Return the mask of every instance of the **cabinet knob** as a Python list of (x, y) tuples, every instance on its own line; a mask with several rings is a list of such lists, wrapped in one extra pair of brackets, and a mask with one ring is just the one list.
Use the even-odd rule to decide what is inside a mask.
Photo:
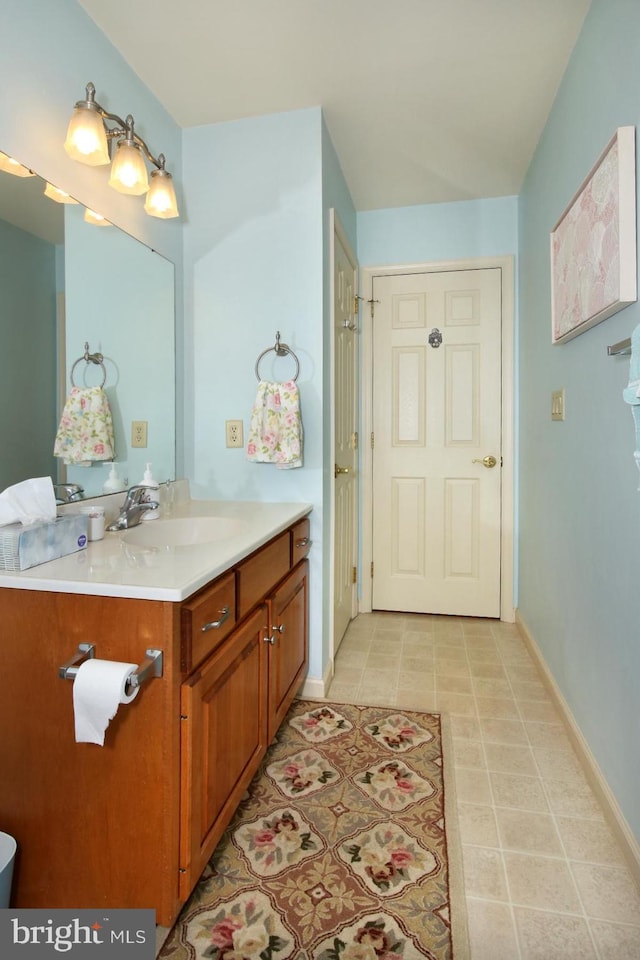
[(302, 548), (311, 545), (312, 542), (310, 538), (304, 537), (295, 542), (296, 548)]
[(264, 636), (263, 641), (270, 644), (271, 645), (275, 645), (276, 639), (274, 636)]
[(230, 616), (230, 607), (225, 605), (219, 612), (220, 616), (220, 619), (215, 621), (209, 622), (203, 625), (201, 629), (202, 632), (207, 632), (208, 630), (220, 628)]
[(274, 631), (280, 633), (280, 634), (284, 634), (285, 630), (285, 626), (286, 625), (282, 624), (279, 626), (274, 626)]

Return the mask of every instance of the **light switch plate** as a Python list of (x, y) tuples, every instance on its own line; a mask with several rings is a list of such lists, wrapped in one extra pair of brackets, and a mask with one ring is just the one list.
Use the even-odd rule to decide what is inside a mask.
[(551, 419), (555, 421), (565, 421), (565, 394), (564, 389), (560, 390), (552, 391), (551, 400)]

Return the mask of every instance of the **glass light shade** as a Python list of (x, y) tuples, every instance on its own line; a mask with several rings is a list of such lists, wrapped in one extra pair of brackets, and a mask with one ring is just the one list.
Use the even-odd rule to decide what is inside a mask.
[(112, 164), (109, 185), (120, 192), (129, 195), (141, 195), (147, 192), (149, 185), (146, 166), (140, 148), (131, 142), (122, 140), (118, 143), (117, 150)]
[(144, 208), (147, 214), (164, 219), (173, 218), (179, 216), (175, 192), (171, 175), (162, 168), (151, 172), (151, 183), (145, 199)]
[(106, 219), (89, 208), (85, 208), (84, 219), (87, 223), (98, 226), (112, 226), (111, 222)]
[(67, 193), (47, 182), (44, 192), (45, 196), (59, 203), (77, 204), (78, 202)]
[(6, 172), (19, 177), (31, 177), (35, 174), (30, 170), (11, 157), (1, 152), (0, 153), (0, 171)]
[(100, 114), (95, 110), (82, 105), (76, 105), (68, 127), (64, 148), (71, 158), (88, 165), (101, 165), (110, 163), (109, 151), (104, 123)]

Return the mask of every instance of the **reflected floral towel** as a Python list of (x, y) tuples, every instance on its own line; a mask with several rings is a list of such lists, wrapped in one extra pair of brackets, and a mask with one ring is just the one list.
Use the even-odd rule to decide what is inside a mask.
[(274, 463), (278, 469), (290, 469), (302, 466), (302, 447), (303, 435), (298, 388), (293, 380), (280, 383), (260, 380), (251, 416), (247, 447), (247, 457), (249, 461)]
[(57, 432), (54, 447), (54, 455), (63, 459), (66, 464), (79, 466), (88, 465), (95, 461), (113, 460), (115, 456), (114, 436), (111, 412), (106, 394), (101, 387), (80, 388), (73, 387), (67, 399)]

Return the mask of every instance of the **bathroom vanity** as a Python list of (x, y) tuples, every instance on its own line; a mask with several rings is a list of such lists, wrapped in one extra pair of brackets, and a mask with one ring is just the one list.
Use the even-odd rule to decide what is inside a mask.
[[(157, 923), (170, 926), (198, 880), (307, 672), (307, 599), (310, 505), (188, 502), (177, 507), (172, 520), (153, 521), (89, 545), (87, 550), (20, 573), (0, 573), (0, 667), (4, 681), (0, 704), (0, 828), (18, 841), (12, 906), (30, 908), (155, 908)], [(96, 658), (139, 664), (148, 649), (162, 650), (162, 676), (146, 679), (133, 702), (121, 705), (107, 729), (104, 746), (74, 742), (73, 681), (60, 677), (60, 669), (86, 642), (94, 645)]]

